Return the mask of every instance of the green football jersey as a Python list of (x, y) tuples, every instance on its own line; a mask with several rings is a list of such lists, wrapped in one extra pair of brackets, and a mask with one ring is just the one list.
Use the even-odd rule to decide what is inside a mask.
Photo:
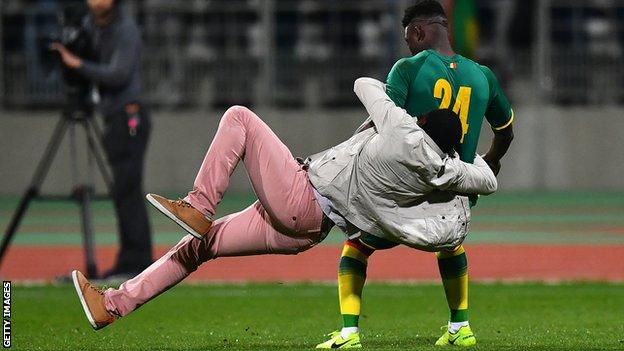
[(504, 129), (512, 123), (514, 116), (511, 107), (496, 78), (490, 69), (460, 55), (445, 57), (433, 50), (426, 50), (412, 57), (400, 59), (394, 66), (387, 77), (387, 92), (390, 98), (400, 107), (406, 109), (409, 114), (416, 117), (438, 108), (450, 108), (460, 116), (463, 132), (459, 153), (461, 160), (473, 163), (484, 116), (492, 127), (497, 130)]

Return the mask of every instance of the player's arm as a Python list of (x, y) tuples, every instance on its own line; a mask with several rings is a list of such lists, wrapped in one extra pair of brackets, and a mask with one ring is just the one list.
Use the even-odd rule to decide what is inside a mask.
[(497, 182), (495, 174), (481, 156), (476, 155), (474, 162), (472, 164), (461, 161), (458, 157), (447, 159), (443, 170), (438, 176), (430, 181), (431, 184), (442, 190), (447, 190), (465, 194), (472, 194), (489, 195), (497, 190)]
[(412, 121), (412, 118), (401, 108), (397, 107), (385, 92), (385, 85), (376, 79), (363, 77), (356, 80), (354, 84), (354, 91), (368, 112), (379, 133), (382, 133), (405, 121)]
[(489, 151), (484, 155), (484, 159), (497, 176), (501, 167), (501, 163), (500, 161), (507, 152), (512, 142), (514, 137), (513, 128), (511, 124), (509, 126), (501, 130), (494, 130), (494, 137), (491, 144)]
[(484, 66), (480, 66), (488, 81), (490, 92), (490, 97), (488, 107), (486, 111), (485, 116), (492, 128), (494, 135), (489, 151), (485, 154), (484, 159), (497, 176), (501, 166), (500, 161), (507, 152), (514, 137), (513, 129), (514, 113), (496, 78), (491, 70)]

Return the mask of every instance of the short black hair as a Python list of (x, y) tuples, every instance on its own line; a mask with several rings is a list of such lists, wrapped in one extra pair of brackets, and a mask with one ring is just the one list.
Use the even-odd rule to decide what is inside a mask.
[(463, 132), (461, 122), (459, 117), (456, 113), (449, 109), (438, 109), (430, 112), (419, 117), (418, 120), (420, 126), (431, 138), (444, 153), (451, 153), (453, 149), (457, 150), (459, 146)]
[(446, 15), (444, 10), (441, 4), (436, 0), (418, 0), (415, 4), (409, 7), (405, 10), (403, 19), (402, 20), (402, 24), (404, 28), (410, 24), (414, 18), (429, 18), (442, 17), (446, 19)]

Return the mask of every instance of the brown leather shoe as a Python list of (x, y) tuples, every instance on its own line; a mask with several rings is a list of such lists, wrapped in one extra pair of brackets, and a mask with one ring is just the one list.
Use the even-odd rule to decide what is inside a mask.
[(147, 194), (146, 197), (149, 202), (160, 211), (175, 222), (189, 233), (198, 239), (202, 239), (208, 232), (213, 222), (213, 221), (207, 218), (199, 211), (187, 202), (182, 200), (171, 200), (155, 194)]
[(80, 271), (74, 270), (72, 273), (72, 278), (76, 292), (77, 293), (87, 318), (92, 327), (96, 330), (98, 330), (112, 323), (116, 320), (116, 317), (107, 311), (105, 307), (103, 291), (92, 285)]

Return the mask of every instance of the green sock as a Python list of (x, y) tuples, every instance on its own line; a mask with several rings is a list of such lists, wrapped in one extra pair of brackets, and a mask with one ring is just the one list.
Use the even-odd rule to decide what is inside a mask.
[(343, 319), (343, 327), (347, 328), (352, 327), (358, 327), (359, 319), (359, 315), (344, 314), (342, 315)]

